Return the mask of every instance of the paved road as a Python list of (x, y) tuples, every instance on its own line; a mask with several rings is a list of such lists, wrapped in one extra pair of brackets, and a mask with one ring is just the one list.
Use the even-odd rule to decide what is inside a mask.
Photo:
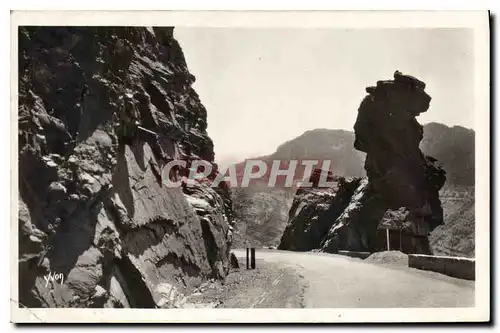
[[(399, 267), (365, 262), (359, 259), (330, 254), (257, 249), (256, 256), (259, 261), (285, 268), (293, 268), (305, 288), (302, 302), (305, 307), (326, 308), (417, 307), (469, 307), (474, 306), (474, 281), (461, 280), (436, 273), (405, 267)], [(245, 257), (244, 250), (234, 250), (237, 257)], [(286, 303), (290, 301), (276, 299), (274, 303)], [(279, 286), (274, 285), (267, 288), (275, 289)], [(275, 295), (281, 294), (274, 290)]]

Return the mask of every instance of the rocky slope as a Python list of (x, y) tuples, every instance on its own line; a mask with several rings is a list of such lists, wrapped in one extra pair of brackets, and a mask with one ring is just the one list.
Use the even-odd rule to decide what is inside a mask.
[(475, 256), (475, 200), (473, 187), (445, 186), (441, 191), (440, 195), (444, 211), (444, 225), (438, 227), (433, 231), (429, 237), (429, 241), (434, 254), (439, 255), (473, 257)]
[(307, 251), (319, 248), (324, 242), (325, 237), (336, 221), (348, 207), (350, 200), (361, 181), (359, 178), (346, 179), (337, 177), (336, 186), (324, 188), (318, 188), (298, 189), (297, 191), (289, 213), (289, 220), (280, 242), (278, 249), (298, 251)]
[(288, 219), (288, 213), (293, 200), (293, 193), (281, 188), (262, 190), (257, 190), (251, 187), (249, 188), (238, 188), (233, 190), (234, 197), (235, 221), (235, 228), (233, 244), (233, 248), (242, 248), (248, 246), (254, 246), (258, 247), (267, 246), (278, 246), (279, 242)]
[[(347, 183), (358, 184), (355, 195), (350, 192), (340, 196), (338, 187), (322, 188), (299, 189), (290, 208), (288, 222), (281, 222), (283, 232), (280, 248), (299, 251), (317, 250), (331, 252), (336, 252), (335, 248), (328, 248), (328, 244), (332, 245), (336, 243), (327, 240), (335, 235), (331, 226), (336, 224), (349, 223), (353, 220), (372, 221), (372, 224), (384, 223), (384, 210), (376, 209), (380, 204), (380, 199), (372, 194), (366, 196), (368, 181), (358, 178), (346, 178)], [(475, 251), (475, 236), (474, 191), (473, 187), (445, 186), (440, 192), (440, 198), (442, 202), (444, 224), (434, 229), (428, 236), (431, 252), (436, 255), (474, 257)], [(368, 238), (357, 237), (358, 229), (354, 232), (347, 233), (347, 237), (338, 237), (347, 241), (340, 247), (363, 250), (371, 250), (366, 246), (357, 241)], [(385, 233), (375, 229), (371, 231), (375, 238), (371, 251), (385, 250)], [(410, 243), (406, 241), (403, 245), (403, 251), (409, 253), (415, 252)], [(369, 214), (360, 217), (362, 207), (368, 207)], [(392, 248), (399, 249), (400, 244), (398, 239), (391, 243)], [(407, 220), (400, 225), (405, 229), (412, 226)], [(259, 231), (252, 234), (261, 239), (265, 239)], [(332, 235), (328, 236), (324, 230), (332, 230)], [(266, 243), (263, 245), (275, 245)], [(246, 226), (247, 230), (252, 227)]]
[[(214, 157), (213, 144), (206, 132), (206, 111), (192, 87), (195, 78), (188, 71), (181, 48), (173, 36), (173, 28), (79, 27), (20, 27), (19, 35), (19, 302), (27, 307), (172, 307), (171, 293), (187, 293), (208, 278), (224, 278), (229, 268), (229, 244), (228, 235), (232, 218), (230, 194), (226, 187), (213, 189), (206, 184), (199, 183), (193, 187), (167, 188), (164, 183), (170, 176), (162, 174), (162, 167), (167, 159), (201, 159), (212, 162)], [(130, 135), (127, 129), (138, 124), (143, 128), (142, 134)], [(63, 281), (45, 281), (49, 274), (63, 275)]]
[(443, 223), (443, 213), (438, 193), (445, 181), (445, 171), (435, 164), (436, 159), (425, 155), (418, 148), (423, 136), (423, 128), (414, 118), (427, 110), (431, 99), (425, 92), (425, 84), (413, 77), (404, 75), (396, 71), (393, 80), (377, 82), (377, 87), (367, 87), (367, 93), (358, 110), (358, 116), (355, 126), (355, 148), (367, 153), (365, 164), (367, 179), (350, 179), (338, 178), (336, 186), (326, 189), (315, 188), (298, 191), (290, 212), (290, 217), (279, 247), (283, 249), (300, 250), (320, 249), (326, 252), (336, 252), (340, 250), (368, 251), (372, 252), (383, 249), (383, 241), (377, 232), (380, 222), (387, 210), (397, 210), (403, 207), (409, 211), (407, 222), (412, 226), (402, 233), (402, 243), (409, 247), (408, 251), (415, 253), (430, 253), (428, 233)]

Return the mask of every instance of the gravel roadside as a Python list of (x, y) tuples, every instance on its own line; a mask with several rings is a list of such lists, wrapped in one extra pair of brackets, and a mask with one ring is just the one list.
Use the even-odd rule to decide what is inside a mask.
[(267, 263), (261, 260), (256, 259), (256, 269), (248, 270), (245, 267), (245, 258), (238, 258), (240, 269), (232, 269), (226, 278), (224, 282), (213, 281), (202, 284), (188, 299), (189, 303), (200, 305), (196, 307), (239, 308), (299, 308), (304, 306), (304, 301), (303, 297), (304, 293), (305, 285), (300, 274), (299, 274), (292, 269)]

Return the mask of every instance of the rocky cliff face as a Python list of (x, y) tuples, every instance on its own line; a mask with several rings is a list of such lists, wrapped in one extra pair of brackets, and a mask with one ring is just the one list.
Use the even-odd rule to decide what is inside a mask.
[(243, 248), (249, 246), (259, 247), (266, 246), (278, 246), (285, 226), (288, 220), (288, 213), (292, 203), (293, 195), (285, 189), (277, 188), (270, 188), (265, 191), (255, 191), (252, 187), (233, 189), (234, 197), (235, 221), (236, 219), (233, 241), (234, 248)]
[[(186, 293), (207, 278), (222, 278), (227, 274), (229, 265), (229, 248), (228, 233), (233, 217), (228, 188), (211, 189), (207, 183), (200, 183), (193, 187), (167, 188), (161, 171), (165, 161), (171, 159), (201, 159), (212, 162), (214, 155), (212, 142), (206, 132), (206, 111), (192, 87), (195, 77), (188, 72), (181, 48), (173, 36), (173, 28), (83, 27), (79, 28), (21, 27), (19, 34), (19, 301), (27, 307), (174, 307), (171, 295)], [(156, 140), (145, 139), (139, 135), (125, 135), (127, 127), (137, 125), (158, 135)], [(61, 274), (65, 280), (54, 283), (44, 278), (50, 274)]]
[[(412, 226), (404, 230), (403, 239), (408, 252), (419, 253), (431, 253), (427, 237), (432, 230), (443, 223), (443, 213), (439, 196), (439, 191), (446, 179), (444, 170), (435, 164), (435, 159), (422, 153), (418, 147), (423, 135), (423, 128), (414, 118), (428, 109), (431, 98), (424, 92), (425, 84), (410, 76), (403, 75), (396, 70), (393, 80), (377, 82), (377, 87), (367, 87), (368, 96), (362, 101), (355, 126), (355, 148), (366, 153), (365, 168), (368, 178), (348, 181), (338, 178), (343, 185), (324, 190), (315, 188), (298, 191), (290, 213), (289, 221), (279, 248), (301, 250), (320, 249), (327, 252), (336, 252), (340, 250), (373, 251), (384, 249), (377, 231), (381, 220), (388, 209), (397, 210), (403, 207), (409, 211), (407, 222)], [(301, 243), (306, 238), (305, 244)]]
[(335, 179), (335, 186), (324, 188), (312, 187), (314, 188), (301, 188), (297, 190), (292, 206), (289, 213), (289, 220), (282, 237), (279, 247), (281, 249), (300, 251), (307, 251), (316, 249), (322, 244), (325, 237), (343, 211), (347, 208), (349, 201), (360, 182), (360, 178), (343, 178), (339, 177)]
[(324, 252), (335, 253), (341, 250), (364, 251), (373, 251), (382, 250), (384, 243), (377, 238), (377, 227), (386, 209), (380, 196), (374, 190), (367, 178), (351, 178), (335, 177), (333, 187), (321, 188), (315, 187), (298, 189), (289, 216), (288, 222), (280, 242), (279, 248), (287, 250), (304, 251), (316, 250)]

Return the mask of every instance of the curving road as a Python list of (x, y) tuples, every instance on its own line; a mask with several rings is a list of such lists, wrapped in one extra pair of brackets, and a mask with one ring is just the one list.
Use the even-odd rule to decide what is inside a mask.
[[(306, 307), (321, 308), (370, 308), (393, 307), (470, 307), (474, 306), (474, 281), (470, 281), (453, 278), (437, 273), (408, 268), (371, 263), (358, 259), (334, 254), (256, 249), (257, 266), (264, 261), (266, 265), (270, 265), (280, 268), (290, 268), (297, 274), (305, 290), (302, 296), (302, 305)], [(270, 304), (289, 304), (291, 300), (282, 298), (298, 297), (287, 292), (280, 296), (279, 288), (286, 288), (287, 282), (267, 286), (273, 291), (274, 299)], [(245, 258), (245, 250), (233, 250), (237, 257)], [(244, 259), (239, 261), (244, 264)]]

